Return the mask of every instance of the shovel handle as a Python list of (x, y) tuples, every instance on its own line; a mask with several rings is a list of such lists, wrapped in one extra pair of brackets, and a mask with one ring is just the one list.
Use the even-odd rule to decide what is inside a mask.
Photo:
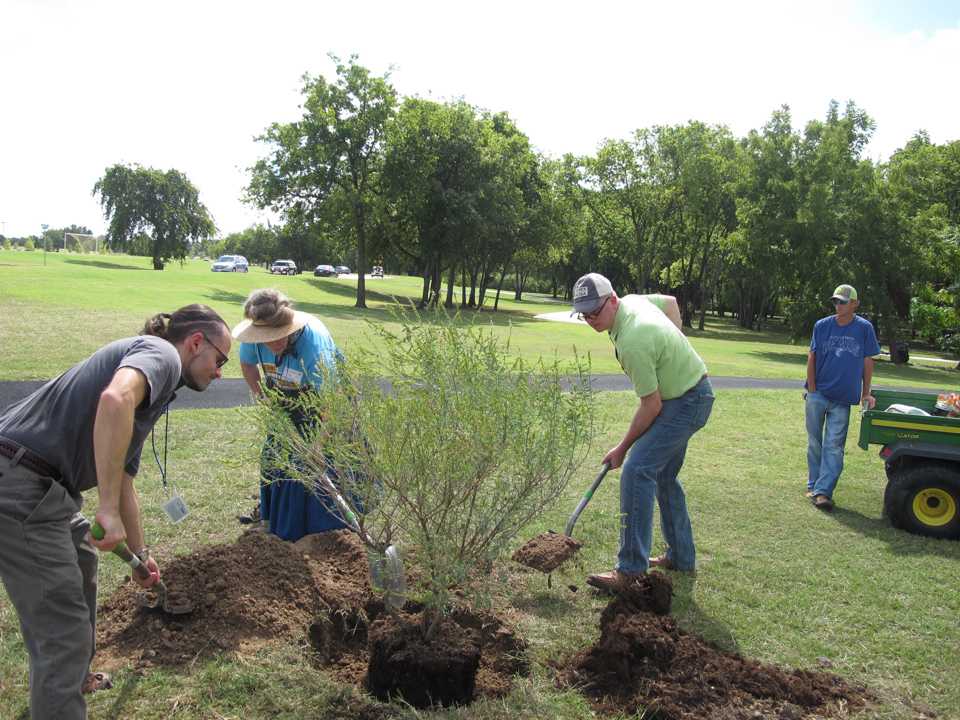
[[(133, 573), (143, 580), (150, 578), (151, 574), (147, 568), (133, 552), (131, 552), (125, 542), (121, 541), (113, 548), (112, 553), (118, 557), (131, 567)], [(91, 524), (90, 532), (91, 536), (98, 541), (103, 539), (105, 535), (105, 531), (99, 523), (95, 521)]]
[(344, 519), (354, 532), (358, 534), (363, 542), (372, 549), (380, 551), (380, 549), (369, 535), (361, 530), (358, 518), (326, 473), (321, 473), (319, 477), (319, 481), (324, 490), (334, 501), (343, 515)]
[(592, 484), (583, 495), (577, 507), (569, 519), (564, 532), (566, 536), (571, 537), (573, 528), (579, 516), (592, 498), (610, 468), (610, 463), (604, 463), (600, 472)]

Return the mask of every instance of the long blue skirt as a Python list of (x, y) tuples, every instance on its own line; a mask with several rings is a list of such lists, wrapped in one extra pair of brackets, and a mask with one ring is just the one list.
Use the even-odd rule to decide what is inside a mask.
[(260, 509), (261, 519), (268, 524), (269, 531), (284, 540), (297, 541), (305, 535), (349, 527), (342, 517), (333, 500), (327, 497), (317, 485), (312, 491), (301, 481), (288, 479), (282, 471), (270, 462), (271, 442), (268, 437), (262, 458), (260, 496)]

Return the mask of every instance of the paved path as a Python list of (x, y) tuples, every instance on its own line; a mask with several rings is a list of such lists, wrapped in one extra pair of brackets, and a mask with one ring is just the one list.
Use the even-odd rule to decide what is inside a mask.
[[(203, 394), (184, 388), (180, 390), (173, 407), (180, 409), (228, 408), (253, 404), (243, 378), (215, 380)], [(728, 376), (711, 376), (711, 382), (715, 389), (756, 389), (801, 390), (804, 383), (800, 380), (769, 379)], [(41, 386), (43, 381), (0, 381), (0, 410), (20, 400)], [(592, 376), (591, 383), (596, 391), (629, 391), (633, 388), (624, 374), (602, 374)], [(878, 389), (895, 389), (926, 393), (936, 392), (928, 388), (915, 388), (874, 386)]]
[[(250, 394), (243, 379), (222, 379), (212, 383), (205, 392), (200, 393), (184, 388), (178, 391), (178, 397), (173, 407), (177, 409), (220, 408), (228, 408), (251, 404)], [(741, 377), (711, 377), (714, 388), (723, 389), (801, 389), (802, 381), (745, 378)], [(0, 408), (3, 408), (25, 397), (42, 385), (42, 381), (2, 381), (0, 385)], [(609, 374), (592, 376), (592, 384), (595, 389), (601, 391), (623, 391), (632, 389), (626, 376), (621, 374)]]

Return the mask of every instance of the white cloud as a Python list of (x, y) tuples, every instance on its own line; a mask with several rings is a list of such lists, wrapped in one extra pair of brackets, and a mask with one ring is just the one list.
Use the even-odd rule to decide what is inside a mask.
[(0, 77), (4, 129), (0, 143), (0, 227), (11, 236), (39, 232), (39, 224), (85, 224), (100, 232), (104, 223), (90, 189), (106, 167), (119, 161), (182, 170), (196, 185), (222, 231), (238, 230), (260, 215), (239, 202), (248, 167), (264, 150), (251, 140), (270, 123), (297, 117), (301, 73), (332, 73), (327, 53), (359, 54), (360, 62), (379, 73), (394, 65), (393, 81), (399, 92), (443, 99), (458, 97), (490, 110), (507, 110), (541, 151), (591, 153), (605, 137), (623, 137), (636, 128), (696, 119), (729, 126), (737, 135), (761, 126), (782, 103), (792, 106), (795, 127), (824, 115), (829, 99), (852, 99), (878, 122), (869, 157), (885, 158), (922, 127), (938, 142), (954, 140), (959, 101), (952, 76), (960, 63), (960, 24), (925, 33), (898, 33), (865, 21), (858, 5), (820, 0), (801, 3), (675, 3), (669, 6), (632, 2), (369, 2), (349, 4), (281, 1), (270, 3), (171, 0), (163, 4), (8, 0), (0, 10), (0, 63), (9, 70)]

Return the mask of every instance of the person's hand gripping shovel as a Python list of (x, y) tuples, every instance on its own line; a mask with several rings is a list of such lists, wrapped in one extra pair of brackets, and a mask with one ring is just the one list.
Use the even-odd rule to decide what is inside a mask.
[[(146, 591), (137, 598), (140, 606), (149, 609), (160, 609), (164, 612), (173, 615), (179, 615), (191, 613), (194, 608), (192, 602), (180, 592), (168, 592), (165, 584), (159, 577), (159, 573), (151, 571), (139, 557), (129, 549), (125, 542), (119, 542), (111, 552), (125, 562), (131, 569), (134, 575), (141, 580), (145, 581), (155, 578), (154, 583), (150, 586), (155, 592)], [(105, 535), (104, 529), (95, 521), (91, 526), (90, 533), (95, 540), (102, 540)]]

